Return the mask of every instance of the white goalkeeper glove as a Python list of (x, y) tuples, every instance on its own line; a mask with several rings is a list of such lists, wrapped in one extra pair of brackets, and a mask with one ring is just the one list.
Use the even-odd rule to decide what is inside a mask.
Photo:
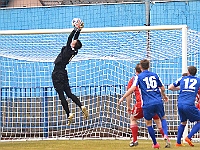
[(78, 30), (82, 30), (82, 29), (84, 26), (84, 22), (79, 18), (74, 18), (72, 21), (72, 26), (75, 26), (73, 27), (80, 29)]

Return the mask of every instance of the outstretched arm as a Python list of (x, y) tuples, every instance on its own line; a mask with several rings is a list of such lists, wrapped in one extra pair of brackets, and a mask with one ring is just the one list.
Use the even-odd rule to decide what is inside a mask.
[(135, 90), (136, 86), (133, 86), (130, 88), (129, 89), (123, 96), (119, 101), (118, 104), (119, 104), (128, 96)]
[(71, 46), (70, 45), (74, 36), (74, 40), (78, 39), (78, 38), (80, 34), (81, 29), (84, 27), (84, 23), (80, 20), (79, 19), (75, 25), (74, 24), (74, 29), (73, 30), (70, 34), (68, 38), (67, 45), (67, 46)]
[(172, 84), (171, 83), (168, 87), (168, 89), (172, 91), (176, 91), (180, 90), (180, 87), (176, 87)]
[(81, 30), (77, 28), (75, 33), (74, 40), (77, 40), (80, 34), (80, 32)]
[(76, 31), (76, 28), (75, 30), (76, 26), (71, 33), (70, 34), (68, 38), (66, 46), (70, 46), (71, 43), (73, 38)]

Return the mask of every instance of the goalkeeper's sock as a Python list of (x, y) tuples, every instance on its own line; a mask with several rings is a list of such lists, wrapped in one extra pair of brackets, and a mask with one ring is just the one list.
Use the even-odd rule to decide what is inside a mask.
[(164, 134), (164, 135), (168, 136), (168, 130), (167, 123), (166, 119), (162, 119), (161, 122), (162, 122), (162, 126)]
[(180, 124), (178, 128), (177, 139), (177, 144), (181, 144), (181, 140), (185, 127), (185, 125)]
[(137, 141), (138, 131), (138, 125), (136, 124), (134, 125), (130, 125), (130, 128), (132, 132), (133, 142)]
[(191, 139), (193, 135), (199, 131), (200, 129), (200, 122), (197, 122), (193, 127), (191, 131), (188, 135), (188, 138)]
[(153, 126), (148, 126), (147, 128), (150, 136), (152, 140), (154, 145), (158, 144), (157, 143), (154, 130), (152, 127)]
[(70, 117), (69, 116), (69, 112), (66, 112), (66, 118)]

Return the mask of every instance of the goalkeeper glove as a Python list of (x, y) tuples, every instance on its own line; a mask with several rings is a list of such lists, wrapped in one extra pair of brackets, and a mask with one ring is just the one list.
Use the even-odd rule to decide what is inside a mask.
[(74, 22), (72, 23), (74, 27), (78, 28), (78, 29), (82, 30), (83, 26), (84, 28), (84, 23), (81, 19), (77, 19), (76, 22)]
[(82, 30), (80, 28), (74, 27), (74, 31), (76, 31), (80, 32)]
[(84, 24), (81, 20), (81, 22), (74, 25), (75, 28), (77, 28), (81, 31), (84, 26)]

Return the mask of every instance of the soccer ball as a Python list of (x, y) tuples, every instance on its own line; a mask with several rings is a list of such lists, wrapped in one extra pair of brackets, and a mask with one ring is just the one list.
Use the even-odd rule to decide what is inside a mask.
[(75, 26), (78, 22), (78, 21), (82, 22), (83, 21), (79, 18), (74, 18), (72, 21), (72, 26)]

